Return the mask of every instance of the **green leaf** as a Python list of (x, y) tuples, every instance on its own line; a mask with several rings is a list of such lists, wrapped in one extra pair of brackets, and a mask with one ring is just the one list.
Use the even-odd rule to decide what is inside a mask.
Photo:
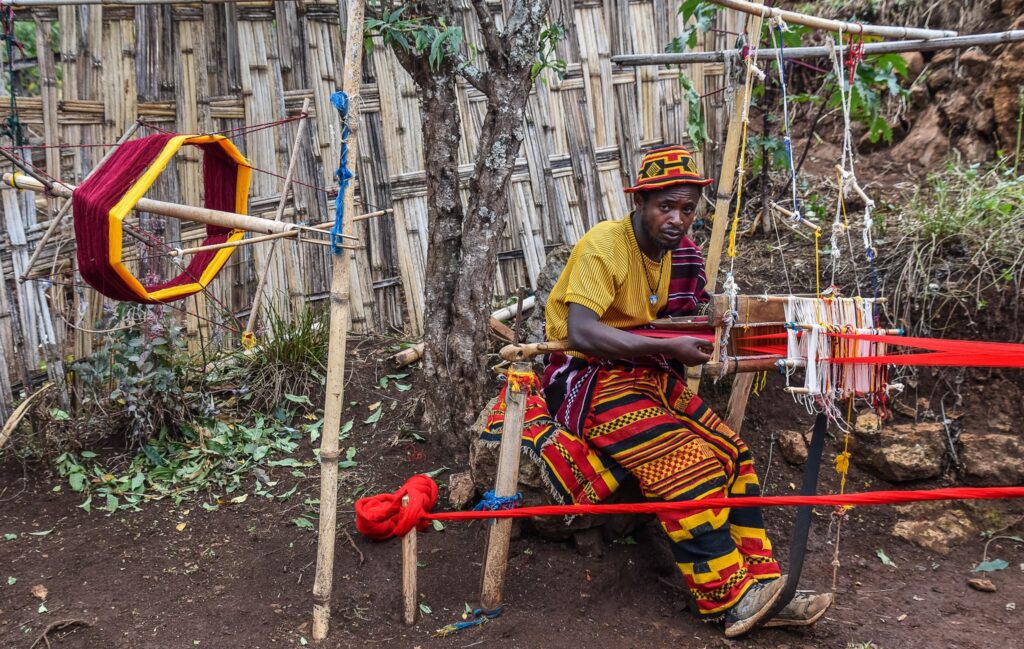
[(993, 560), (984, 561), (978, 564), (973, 570), (975, 572), (991, 572), (1005, 569), (1009, 566), (1008, 562), (1002, 559), (991, 559)]
[(355, 447), (349, 447), (346, 451), (345, 460), (339, 461), (338, 468), (350, 468), (356, 465), (357, 463), (354, 459), (356, 455), (356, 451)]
[(380, 419), (382, 415), (383, 409), (381, 408), (377, 408), (362, 422), (365, 424), (371, 424), (375, 425)]
[(89, 459), (97, 457), (97, 454), (94, 452), (86, 450), (81, 452), (80, 455), (83, 458)]
[(412, 389), (412, 385), (404, 384), (396, 382), (395, 384), (395, 388), (402, 392), (408, 391)]
[(876, 554), (882, 563), (888, 567), (897, 568), (896, 564), (892, 561), (882, 549), (877, 549)]
[(7, 541), (13, 541), (17, 539), (18, 535), (14, 533), (5, 533), (4, 536), (4, 540)]
[(84, 474), (76, 472), (71, 474), (68, 476), (69, 486), (76, 492), (81, 492), (84, 490), (86, 482)]
[(420, 611), (425, 615), (432, 615), (432, 608), (425, 603), (420, 603), (419, 606)]
[(117, 497), (111, 494), (107, 494), (106, 499), (106, 504), (105, 509), (112, 513), (116, 511), (118, 507), (119, 502)]
[(311, 529), (314, 527), (313, 523), (309, 520), (303, 517), (292, 519), (292, 523), (298, 527), (304, 529)]
[(45, 604), (45, 602), (41, 602), (37, 610), (37, 612), (41, 614), (49, 612)]
[(279, 466), (284, 467), (301, 467), (305, 464), (295, 458), (289, 457), (278, 460), (271, 461), (267, 463), (267, 466), (275, 467)]
[(11, 576), (10, 575), (7, 579), (7, 585), (12, 586), (16, 584), (17, 580), (15, 577)]
[(52, 419), (56, 421), (67, 421), (71, 419), (70, 415), (66, 412), (58, 408), (54, 407), (49, 409), (49, 414)]
[(439, 532), (444, 531), (445, 527), (441, 521), (437, 520), (432, 520), (431, 523), (434, 530)]
[(312, 405), (312, 404), (308, 397), (304, 395), (295, 395), (286, 393), (284, 396), (287, 400), (296, 403), (308, 405)]
[(55, 528), (51, 528), (51, 529), (43, 531), (33, 532), (28, 533), (33, 536), (45, 537), (46, 536), (53, 532)]
[(429, 472), (424, 475), (431, 478), (435, 478), (442, 473), (449, 470), (449, 467), (445, 466), (434, 470)]
[(87, 496), (85, 501), (78, 506), (87, 512), (91, 512), (92, 495), (91, 494)]
[(339, 432), (339, 436), (343, 437), (347, 435), (352, 429), (354, 425), (354, 420), (347, 420), (341, 428)]

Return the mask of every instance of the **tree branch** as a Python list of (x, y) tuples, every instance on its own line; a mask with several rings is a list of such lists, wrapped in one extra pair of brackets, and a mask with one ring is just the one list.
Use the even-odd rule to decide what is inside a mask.
[(485, 50), (489, 60), (493, 56), (497, 56), (504, 52), (504, 44), (501, 36), (494, 22), (487, 0), (473, 0), (473, 6), (477, 15), (484, 41)]
[(486, 95), (489, 93), (490, 85), (490, 78), (488, 74), (477, 67), (473, 64), (462, 54), (458, 52), (457, 59), (456, 69), (461, 77), (462, 77), (480, 92)]

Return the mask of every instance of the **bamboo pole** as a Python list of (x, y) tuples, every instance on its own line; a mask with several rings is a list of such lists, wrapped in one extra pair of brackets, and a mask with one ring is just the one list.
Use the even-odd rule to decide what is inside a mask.
[[(498, 498), (515, 496), (518, 484), (520, 451), (526, 404), (526, 387), (510, 380), (506, 395), (507, 404), (496, 474), (494, 493)], [(502, 595), (508, 555), (512, 523), (512, 519), (500, 519), (493, 522), (489, 531), (482, 574), (481, 607), (486, 611), (494, 610), (501, 605)], [(508, 375), (533, 373), (530, 364), (516, 362), (512, 366)]]
[[(24, 275), (18, 279), (23, 282), (25, 278), (32, 271), (36, 262), (45, 246), (70, 210), (73, 203), (69, 200), (64, 203), (56, 214), (51, 220), (48, 227), (37, 244), (30, 258)], [(129, 127), (113, 146), (109, 148), (96, 166), (86, 175), (86, 179), (90, 178), (113, 154), (119, 146), (131, 138), (140, 126), (140, 122), (136, 121)]]
[[(302, 118), (299, 122), (296, 134), (290, 154), (290, 159), (281, 191), (279, 203), (273, 220), (280, 222), (283, 215), (292, 183), (295, 166), (307, 121), (306, 117), (308, 112), (310, 100), (305, 98), (301, 107)], [(271, 244), (263, 269), (260, 273), (246, 326), (242, 336), (243, 340), (252, 335), (261, 305), (264, 288), (272, 269), (272, 265), (276, 254), (278, 241), (274, 240)]]
[(765, 7), (763, 2), (751, 2), (744, 0), (709, 0), (714, 4), (764, 19), (780, 19), (788, 23), (798, 24), (817, 29), (836, 32), (837, 31), (860, 35), (872, 35), (893, 38), (913, 38), (926, 39), (956, 36), (958, 32), (946, 30), (937, 30), (891, 26), (880, 26), (826, 19), (773, 7)]
[[(989, 46), (1024, 41), (1024, 30), (1012, 30), (1008, 31), (978, 34), (926, 40), (916, 40), (870, 43), (864, 43), (863, 50), (866, 55), (875, 54), (934, 51), (950, 49), (964, 49), (981, 46)], [(621, 66), (683, 65), (723, 62), (727, 60), (739, 60), (742, 55), (742, 50), (724, 50), (712, 52), (697, 52), (619, 55), (611, 58), (612, 62)], [(832, 48), (821, 46), (785, 48), (785, 59), (800, 59), (830, 57), (833, 50), (847, 54), (850, 46)], [(767, 48), (750, 53), (758, 60), (776, 60), (779, 53), (779, 49)]]
[[(96, 5), (111, 5), (134, 6), (180, 4), (228, 4), (249, 2), (253, 0), (124, 0), (0, 0), (0, 7), (29, 8), (39, 8)], [(300, 0), (276, 0), (286, 2), (297, 2)]]
[[(416, 619), (417, 602), (417, 529), (414, 525), (402, 539), (402, 583), (403, 605), (403, 617), (405, 625), (413, 625)], [(402, 508), (408, 507), (409, 502), (409, 495), (402, 497)]]
[[(282, 233), (299, 229), (296, 225), (248, 215), (143, 198), (137, 202), (136, 209), (188, 221), (214, 225), (229, 228), (264, 233)], [(43, 183), (32, 177), (19, 174), (4, 173), (3, 182), (17, 189), (39, 192), (48, 192), (61, 197), (70, 198), (76, 186), (65, 183), (53, 183), (49, 188)]]
[[(330, 326), (326, 396), (325, 397), (323, 434), (321, 440), (321, 489), (317, 562), (313, 591), (314, 602), (312, 636), (315, 643), (325, 639), (329, 631), (336, 525), (338, 454), (338, 433), (340, 428), (344, 394), (344, 379), (346, 339), (350, 310), (350, 254), (342, 253), (332, 258)], [(348, 156), (353, 166), (358, 160), (358, 139), (361, 99), (360, 95), (363, 55), (361, 27), (364, 22), (364, 0), (348, 0), (347, 15), (344, 23), (349, 28), (345, 44), (344, 91), (349, 97), (348, 131)], [(353, 186), (343, 197), (343, 207), (347, 213), (353, 213), (355, 208), (355, 190)], [(351, 234), (352, 220), (344, 222), (344, 230)], [(339, 12), (344, 8), (339, 0)]]

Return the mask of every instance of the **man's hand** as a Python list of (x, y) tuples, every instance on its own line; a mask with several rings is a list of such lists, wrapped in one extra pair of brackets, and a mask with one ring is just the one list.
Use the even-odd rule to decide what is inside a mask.
[(676, 338), (666, 339), (665, 355), (673, 358), (687, 366), (696, 366), (705, 364), (710, 360), (713, 347), (711, 343), (700, 339), (688, 336), (683, 336)]

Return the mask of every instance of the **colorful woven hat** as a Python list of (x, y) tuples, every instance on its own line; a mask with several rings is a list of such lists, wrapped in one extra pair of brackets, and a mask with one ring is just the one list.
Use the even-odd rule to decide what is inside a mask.
[(669, 145), (647, 151), (640, 166), (635, 186), (624, 189), (626, 193), (658, 189), (680, 184), (686, 184), (707, 185), (714, 180), (702, 178), (692, 155), (688, 150), (678, 145)]

